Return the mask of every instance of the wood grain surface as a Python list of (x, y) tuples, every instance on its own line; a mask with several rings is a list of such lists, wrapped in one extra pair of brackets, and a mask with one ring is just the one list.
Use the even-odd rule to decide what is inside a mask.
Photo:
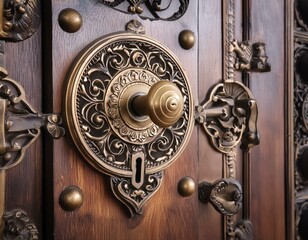
[[(191, 176), (197, 185), (203, 181), (213, 182), (221, 178), (223, 173), (223, 161), (221, 153), (215, 151), (202, 129), (196, 125), (188, 146), (180, 158), (166, 170), (162, 186), (156, 194), (146, 204), (142, 215), (131, 218), (125, 206), (113, 196), (108, 177), (93, 169), (80, 155), (67, 136), (54, 142), (44, 136), (42, 153), (42, 139), (29, 148), (22, 163), (7, 173), (6, 210), (18, 208), (24, 209), (39, 228), (42, 239), (71, 240), (152, 239), (176, 239), (206, 239), (215, 240), (224, 239), (223, 217), (209, 204), (203, 204), (198, 200), (197, 191), (191, 196), (186, 198), (181, 197), (177, 191), (178, 182), (185, 176)], [(27, 99), (38, 110), (42, 109), (46, 112), (62, 112), (63, 92), (66, 82), (66, 74), (74, 59), (84, 47), (97, 38), (113, 32), (124, 31), (125, 24), (135, 18), (144, 24), (147, 35), (159, 41), (169, 48), (180, 60), (188, 76), (192, 89), (195, 105), (203, 103), (212, 88), (223, 79), (223, 57), (222, 0), (190, 1), (188, 10), (182, 18), (174, 22), (140, 20), (137, 16), (122, 14), (107, 7), (94, 0), (83, 1), (79, 0), (50, 0), (43, 3), (42, 31), (40, 30), (31, 38), (20, 43), (8, 43), (6, 48), (7, 68), (12, 78), (18, 80), (25, 88)], [(259, 107), (258, 129), (261, 136), (261, 144), (251, 150), (251, 192), (250, 213), (254, 229), (254, 239), (285, 239), (285, 157), (284, 152), (286, 135), (284, 129), (285, 121), (284, 88), (285, 84), (284, 57), (285, 36), (284, 27), (284, 1), (251, 0), (251, 42), (261, 41), (266, 43), (269, 60), (272, 66), (272, 71), (268, 73), (250, 73), (250, 85)], [(73, 212), (65, 212), (58, 204), (59, 195), (67, 186), (78, 186), (84, 193), (84, 202), (81, 208)], [(63, 8), (72, 8), (80, 12), (83, 19), (83, 26), (77, 33), (65, 33), (58, 25), (58, 16)], [(189, 50), (182, 49), (178, 42), (178, 35), (184, 28), (194, 32), (196, 40), (195, 46)], [(236, 1), (236, 39), (241, 40), (243, 32), (242, 25), (242, 2)], [(237, 178), (242, 184), (243, 178), (242, 170), (243, 162), (242, 154), (239, 149), (237, 156)], [(241, 80), (241, 74), (236, 72), (236, 80)], [(242, 212), (237, 216), (238, 221), (242, 218)]]

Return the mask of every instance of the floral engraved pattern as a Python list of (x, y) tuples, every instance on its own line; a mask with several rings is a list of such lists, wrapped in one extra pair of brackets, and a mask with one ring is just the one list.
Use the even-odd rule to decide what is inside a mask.
[(86, 142), (93, 152), (98, 156), (100, 160), (112, 165), (116, 168), (130, 170), (130, 154), (134, 145), (144, 145), (144, 150), (147, 156), (146, 168), (154, 168), (171, 160), (180, 148), (183, 141), (186, 137), (188, 128), (190, 105), (190, 101), (189, 97), (185, 97), (184, 108), (183, 114), (179, 121), (171, 127), (165, 129), (161, 129), (154, 124), (148, 124), (147, 126), (138, 128), (127, 123), (122, 117), (123, 113), (120, 106), (120, 102), (125, 91), (135, 84), (139, 84), (149, 89), (156, 81), (166, 80), (175, 83), (181, 90), (184, 96), (187, 96), (189, 91), (184, 75), (177, 64), (167, 52), (152, 44), (142, 41), (119, 40), (102, 47), (93, 57), (85, 69), (79, 82), (77, 96), (77, 107), (78, 119), (80, 126), (80, 130)]
[[(73, 69), (70, 76), (66, 94), (66, 119), (74, 142), (87, 161), (100, 171), (111, 176), (111, 185), (114, 193), (130, 210), (132, 214), (140, 214), (145, 203), (159, 188), (162, 180), (163, 170), (173, 162), (187, 144), (193, 125), (193, 105), (188, 80), (178, 61), (169, 50), (154, 40), (142, 35), (131, 33), (120, 33), (115, 35), (111, 35), (99, 39), (88, 47), (87, 51), (83, 51), (80, 56), (80, 60)], [(137, 96), (147, 95), (151, 87), (161, 81), (167, 81), (176, 85), (182, 94), (183, 98), (183, 110), (178, 120), (171, 126), (163, 128), (156, 125), (147, 113), (141, 114), (136, 113), (132, 103)]]
[(152, 175), (147, 176), (147, 178), (143, 186), (139, 189), (133, 188), (130, 178), (123, 178), (111, 177), (111, 183), (112, 189), (117, 198), (119, 198), (122, 202), (123, 196), (126, 204), (130, 211), (132, 216), (136, 213), (141, 215), (142, 211), (142, 208), (146, 201), (148, 201), (159, 188), (162, 182), (163, 172), (159, 172)]

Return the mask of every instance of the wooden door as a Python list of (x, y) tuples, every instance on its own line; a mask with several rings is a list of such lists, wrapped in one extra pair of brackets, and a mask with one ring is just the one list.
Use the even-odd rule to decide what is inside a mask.
[[(22, 163), (7, 173), (6, 196), (6, 209), (24, 209), (35, 224), (40, 234), (40, 239), (176, 239), (250, 239), (288, 239), (289, 234), (288, 229), (293, 223), (287, 219), (291, 204), (286, 190), (287, 168), (289, 157), (286, 153), (289, 146), (287, 137), (288, 113), (285, 95), (290, 79), (286, 67), (288, 24), (285, 20), (290, 1), (240, 0), (171, 1), (170, 7), (162, 0), (162, 5), (168, 8), (164, 16), (169, 16), (182, 10), (178, 5), (188, 6), (184, 15), (175, 21), (166, 21), (159, 19), (152, 21), (142, 19), (136, 14), (125, 14), (102, 3), (118, 1), (88, 1), (72, 0), (58, 1), (42, 1), (42, 22), (38, 31), (30, 38), (20, 43), (8, 43), (5, 51), (7, 68), (11, 77), (20, 82), (25, 89), (28, 101), (44, 112), (52, 112), (63, 113), (65, 107), (63, 102), (69, 69), (80, 52), (90, 43), (96, 39), (105, 35), (125, 30), (125, 25), (132, 19), (138, 20), (145, 27), (145, 35), (157, 40), (171, 50), (178, 58), (186, 72), (191, 88), (194, 106), (205, 106), (217, 84), (223, 83), (228, 78), (241, 83), (238, 88), (248, 90), (258, 106), (257, 128), (260, 135), (260, 144), (244, 152), (238, 143), (231, 153), (227, 154), (214, 147), (211, 138), (197, 120), (186, 148), (176, 161), (164, 171), (164, 179), (160, 188), (143, 207), (143, 212), (132, 217), (127, 209), (113, 194), (110, 184), (110, 177), (94, 169), (81, 155), (67, 133), (65, 137), (54, 141), (45, 135), (29, 149)], [(204, 204), (198, 199), (198, 184), (203, 182), (214, 183), (223, 178), (236, 179), (242, 187), (242, 207), (236, 215), (227, 217), (218, 212), (210, 203)], [(232, 64), (238, 56), (227, 50), (234, 38), (240, 43), (245, 40), (249, 40), (253, 43), (262, 42), (266, 44), (266, 54), (271, 65), (271, 71), (262, 72), (236, 71)], [(83, 201), (81, 207), (73, 211), (64, 210), (59, 203), (60, 194), (71, 185), (77, 187), (82, 191)], [(78, 11), (83, 22), (81, 28), (72, 34), (60, 26), (58, 19), (61, 11), (68, 8)], [(180, 196), (177, 185), (184, 177), (190, 177), (196, 186), (193, 194), (187, 197)], [(181, 31), (186, 29), (194, 33), (195, 42), (192, 48), (184, 49), (180, 46), (178, 38)], [(144, 9), (144, 14), (149, 14), (146, 4), (141, 4)], [(246, 220), (251, 221), (253, 229), (251, 234), (249, 227)]]

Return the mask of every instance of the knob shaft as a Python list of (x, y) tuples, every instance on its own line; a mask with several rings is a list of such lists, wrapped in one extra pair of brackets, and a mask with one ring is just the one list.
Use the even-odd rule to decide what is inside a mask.
[(154, 124), (160, 127), (167, 127), (171, 126), (178, 121), (182, 114), (183, 110), (184, 103), (184, 99), (182, 94), (179, 88), (174, 83), (167, 81), (159, 81), (152, 86), (149, 91), (147, 95), (138, 95), (133, 99), (132, 104), (132, 109), (136, 115), (141, 116), (148, 115)]

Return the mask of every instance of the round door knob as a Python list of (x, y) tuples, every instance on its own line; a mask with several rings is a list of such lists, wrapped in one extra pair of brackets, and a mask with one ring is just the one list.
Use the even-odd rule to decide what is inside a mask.
[(181, 116), (183, 111), (184, 103), (183, 95), (179, 89), (174, 83), (166, 81), (161, 81), (154, 84), (146, 95), (141, 94), (136, 96), (132, 101), (132, 109), (135, 114), (140, 116), (144, 116), (148, 115), (152, 121), (154, 123), (160, 127), (167, 127), (171, 126), (177, 122)]

